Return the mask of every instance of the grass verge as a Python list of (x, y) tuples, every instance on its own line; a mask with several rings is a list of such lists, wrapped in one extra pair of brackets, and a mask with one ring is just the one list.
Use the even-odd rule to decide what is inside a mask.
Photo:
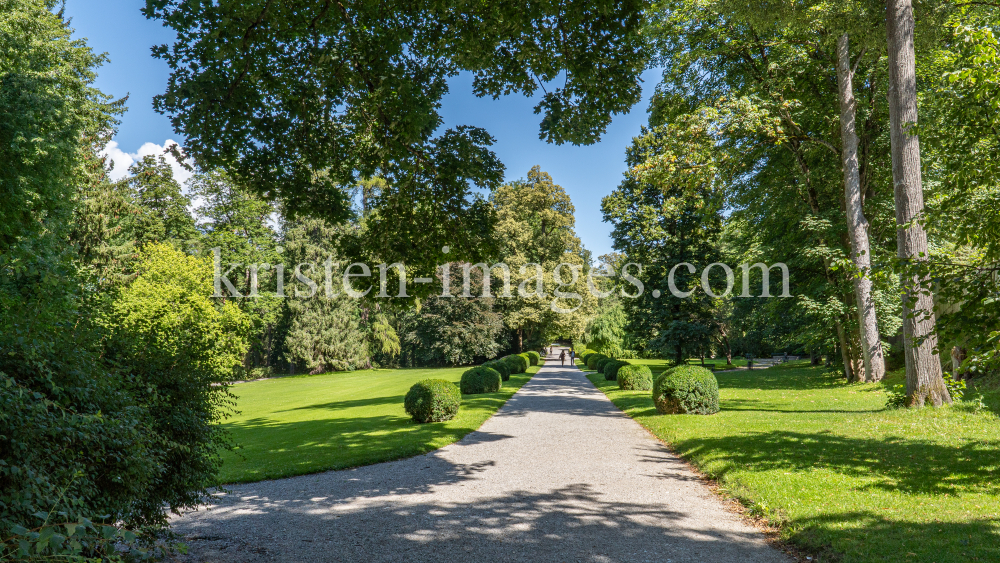
[[(981, 406), (971, 401), (937, 409), (885, 410), (886, 388), (901, 381), (902, 373), (894, 373), (884, 384), (848, 385), (825, 370), (800, 361), (760, 371), (719, 373), (722, 412), (711, 416), (657, 414), (649, 393), (622, 391), (595, 372), (587, 375), (618, 406), (745, 505), (752, 515), (763, 517), (781, 529), (782, 538), (816, 555), (814, 561), (870, 562), (937, 562), (1000, 561), (1000, 418), (1000, 392), (995, 385), (968, 391), (967, 396), (984, 393)], [(667, 364), (658, 361), (638, 360), (659, 373)]]
[(232, 388), (240, 413), (225, 422), (237, 447), (225, 453), (219, 477), (221, 483), (250, 482), (360, 466), (418, 455), (455, 442), (479, 427), (509, 399), (539, 368), (533, 365), (526, 374), (513, 375), (496, 394), (463, 395), (459, 413), (451, 421), (417, 424), (404, 412), (403, 397), (412, 384), (421, 379), (436, 378), (457, 382), (466, 368), (372, 370), (279, 378), (237, 385)]

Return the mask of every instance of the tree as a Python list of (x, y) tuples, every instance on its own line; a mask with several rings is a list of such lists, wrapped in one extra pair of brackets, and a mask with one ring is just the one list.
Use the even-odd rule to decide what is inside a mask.
[[(538, 166), (533, 166), (525, 179), (504, 184), (491, 195), (491, 202), (497, 214), (496, 237), (500, 242), (500, 257), (510, 270), (511, 296), (501, 296), (500, 270), (492, 271), (491, 292), (497, 296), (497, 309), (502, 312), (505, 324), (515, 335), (515, 349), (519, 351), (539, 346), (555, 338), (571, 338), (581, 336), (595, 301), (587, 287), (585, 268), (589, 266), (589, 254), (583, 247), (575, 232), (574, 206), (563, 188)], [(557, 290), (565, 294), (575, 293), (579, 298), (560, 298), (553, 293)], [(559, 270), (559, 280), (554, 279), (560, 264), (567, 264)]]
[(452, 292), (463, 285), (464, 272), (460, 264), (451, 264), (447, 273), (441, 272), (434, 286), (440, 292), (421, 302), (418, 308), (401, 313), (399, 330), (404, 364), (417, 366), (466, 365), (477, 359), (491, 359), (506, 347), (501, 341), (503, 323), (501, 315), (494, 311), (494, 298), (482, 297), (483, 281), (482, 271), (475, 269), (471, 270), (469, 289), (473, 297), (464, 297), (458, 294), (444, 295), (443, 280), (445, 275), (449, 276), (449, 285)]
[[(647, 289), (641, 296), (624, 300), (630, 328), (637, 339), (646, 341), (648, 349), (671, 356), (677, 364), (685, 363), (687, 354), (696, 353), (708, 346), (713, 329), (712, 298), (698, 289), (702, 269), (718, 261), (720, 255), (721, 211), (717, 194), (718, 172), (712, 154), (713, 139), (700, 120), (645, 129), (626, 151), (626, 161), (630, 168), (625, 180), (601, 202), (605, 220), (613, 224), (612, 238), (614, 247), (630, 261), (643, 265), (637, 277)], [(718, 283), (719, 270), (712, 279)]]
[(858, 141), (855, 128), (856, 104), (853, 88), (853, 77), (848, 34), (844, 33), (837, 41), (837, 65), (838, 87), (841, 114), (840, 119), (841, 129), (842, 155), (848, 233), (851, 243), (851, 257), (858, 272), (854, 275), (854, 285), (859, 321), (859, 334), (864, 355), (864, 381), (880, 381), (885, 375), (885, 360), (878, 331), (877, 317), (870, 276), (871, 260), (871, 248), (868, 234), (869, 226), (864, 214), (858, 158)]
[[(314, 282), (313, 287), (297, 282), (286, 297), (290, 320), (285, 346), (291, 359), (302, 364), (311, 373), (350, 370), (367, 366), (369, 362), (369, 348), (361, 322), (361, 309), (359, 300), (346, 295), (341, 285), (338, 271), (333, 268), (338, 231), (319, 219), (306, 219), (291, 226), (285, 235), (285, 255), (295, 275), (301, 274)], [(337, 277), (326, 282), (325, 275), (326, 261), (330, 261), (331, 275)]]
[(71, 39), (71, 30), (61, 16), (50, 11), (58, 4), (53, 0), (13, 0), (0, 8), (0, 32), (3, 54), (0, 60), (0, 139), (0, 198), (4, 203), (0, 208), (0, 252), (9, 253), (18, 242), (46, 231), (60, 231), (70, 224), (76, 186), (68, 180), (80, 173), (81, 159), (92, 147), (79, 141), (85, 137), (96, 142), (117, 124), (115, 117), (123, 112), (123, 101), (115, 102), (92, 86), (97, 68), (106, 60), (106, 56), (93, 53), (84, 40)]
[(283, 262), (278, 241), (278, 234), (270, 224), (276, 211), (272, 205), (242, 187), (224, 171), (218, 169), (197, 174), (189, 182), (192, 196), (200, 199), (202, 203), (195, 211), (199, 225), (205, 234), (200, 243), (202, 253), (211, 254), (214, 248), (219, 248), (221, 274), (233, 269), (229, 278), (239, 295), (233, 295), (223, 285), (220, 289), (224, 298), (234, 300), (252, 319), (254, 327), (243, 365), (248, 369), (258, 366), (273, 367), (278, 360), (286, 327), (283, 300), (278, 294), (278, 264)]
[(130, 176), (127, 181), (133, 203), (141, 212), (134, 220), (133, 228), (137, 242), (140, 246), (152, 242), (167, 242), (182, 248), (191, 245), (199, 235), (195, 227), (195, 221), (188, 209), (191, 204), (190, 199), (183, 194), (181, 187), (174, 179), (172, 169), (163, 156), (147, 155), (129, 167)]
[[(913, 8), (910, 0), (887, 0), (886, 27), (888, 48), (889, 100), (892, 163), (897, 231), (897, 256), (904, 263), (924, 261), (928, 256), (927, 234), (920, 222), (924, 208), (919, 141), (915, 131), (910, 130), (917, 122), (917, 103)], [(905, 350), (907, 405), (920, 407), (928, 400), (935, 406), (952, 402), (942, 377), (941, 366), (935, 352), (937, 345), (933, 299), (924, 279), (903, 274), (903, 330)]]
[[(399, 245), (378, 252), (385, 260), (416, 264), (443, 245), (452, 245), (452, 259), (477, 261), (485, 257), (475, 239), (462, 238), (463, 233), (476, 233), (481, 214), (470, 196), (474, 185), (492, 190), (501, 184), (503, 167), (489, 148), (494, 140), (480, 128), (461, 126), (438, 133), (440, 100), (448, 91), (447, 79), (462, 71), (472, 73), (477, 96), (544, 91), (536, 111), (543, 114), (540, 136), (552, 142), (590, 143), (598, 139), (613, 115), (627, 111), (640, 97), (639, 75), (646, 63), (640, 32), (642, 0), (512, 4), (507, 2), (455, 3), (400, 1), (340, 4), (276, 3), (264, 0), (222, 4), (147, 0), (144, 13), (176, 31), (182, 40), (153, 50), (172, 70), (166, 92), (154, 100), (156, 109), (169, 115), (176, 130), (186, 138), (185, 149), (203, 167), (226, 166), (233, 177), (259, 194), (281, 199), (290, 218), (308, 212), (337, 223), (349, 217), (349, 203), (344, 186), (353, 186), (358, 177), (383, 176), (389, 185), (380, 204), (390, 211), (385, 236), (373, 237), (371, 244), (397, 241)], [(416, 223), (425, 227), (418, 233), (409, 228)], [(399, 221), (393, 214), (407, 212)]]

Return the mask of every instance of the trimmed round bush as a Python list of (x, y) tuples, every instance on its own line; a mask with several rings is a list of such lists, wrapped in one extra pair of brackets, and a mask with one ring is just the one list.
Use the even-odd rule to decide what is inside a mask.
[(596, 353), (597, 352), (590, 350), (584, 350), (579, 356), (579, 357), (584, 364), (586, 364), (588, 357)]
[(511, 368), (511, 374), (517, 374), (526, 372), (529, 366), (528, 360), (523, 355), (510, 355), (505, 357), (505, 360)]
[(612, 360), (604, 364), (602, 372), (606, 380), (611, 381), (615, 381), (620, 368), (629, 365), (628, 362), (617, 360)]
[(536, 365), (531, 363), (531, 357), (528, 352), (524, 352), (524, 353), (517, 354), (517, 356), (522, 357), (525, 361), (525, 371), (527, 371), (528, 367), (532, 365)]
[(627, 390), (649, 390), (653, 387), (652, 373), (648, 366), (642, 365), (632, 365), (631, 364), (620, 367), (617, 373), (617, 381), (620, 389)]
[(479, 366), (470, 369), (463, 373), (460, 383), (461, 394), (476, 394), (496, 392), (502, 387), (502, 376), (497, 370), (483, 366)]
[(409, 390), (404, 399), (404, 409), (416, 422), (421, 423), (446, 421), (454, 417), (458, 411), (461, 401), (461, 394), (456, 386), (451, 382), (439, 379), (427, 379), (416, 382)]
[(587, 360), (585, 362), (589, 370), (596, 370), (596, 365), (597, 361), (603, 359), (608, 358), (601, 353), (596, 353), (588, 356)]
[(615, 361), (613, 358), (607, 357), (603, 357), (595, 362), (595, 370), (603, 374), (604, 367), (610, 362)]
[(534, 351), (530, 351), (526, 353), (529, 358), (530, 366), (538, 366), (541, 360), (541, 356), (538, 352)]
[(483, 364), (482, 363), (483, 367), (487, 367), (493, 369), (497, 371), (501, 374), (502, 381), (509, 381), (511, 373), (509, 367), (507, 363), (501, 360), (492, 360)]
[(719, 390), (717, 380), (712, 372), (701, 366), (682, 365), (665, 371), (656, 380), (653, 387), (653, 400), (657, 410), (664, 414), (713, 414), (719, 412)]

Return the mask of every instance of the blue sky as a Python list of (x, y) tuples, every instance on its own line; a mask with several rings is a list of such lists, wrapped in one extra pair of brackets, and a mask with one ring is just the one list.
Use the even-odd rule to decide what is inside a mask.
[[(647, 71), (644, 76), (644, 99), (628, 114), (616, 117), (599, 144), (583, 147), (551, 145), (538, 140), (539, 117), (533, 113), (534, 101), (517, 94), (496, 100), (477, 98), (471, 94), (471, 77), (462, 75), (452, 80), (449, 93), (443, 101), (442, 114), (447, 127), (465, 124), (483, 127), (497, 139), (493, 149), (506, 167), (508, 180), (524, 177), (532, 166), (539, 164), (569, 194), (576, 208), (576, 229), (584, 244), (596, 257), (611, 251), (610, 226), (602, 221), (600, 199), (620, 183), (624, 169), (624, 149), (645, 122), (648, 99), (659, 76), (659, 71)], [(150, 55), (150, 46), (173, 42), (173, 34), (155, 21), (146, 20), (140, 12), (143, 0), (67, 0), (66, 10), (78, 37), (85, 37), (94, 51), (108, 53), (110, 62), (100, 69), (96, 86), (116, 98), (129, 94), (128, 111), (124, 116), (118, 133), (108, 151), (120, 175), (137, 156), (160, 152), (169, 139), (183, 144), (183, 138), (174, 132), (167, 117), (152, 111), (152, 97), (164, 90), (169, 73), (166, 64)], [(187, 176), (175, 167), (182, 180)]]

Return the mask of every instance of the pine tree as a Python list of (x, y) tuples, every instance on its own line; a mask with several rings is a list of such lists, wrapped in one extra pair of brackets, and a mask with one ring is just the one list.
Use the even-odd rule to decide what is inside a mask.
[(128, 183), (134, 203), (142, 212), (135, 220), (135, 231), (138, 243), (142, 245), (152, 242), (167, 242), (179, 247), (189, 245), (197, 236), (194, 219), (189, 211), (190, 199), (182, 193), (181, 186), (174, 178), (172, 169), (162, 156), (147, 155), (129, 168), (130, 176)]
[[(296, 283), (289, 286), (286, 301), (290, 318), (290, 327), (284, 343), (289, 355), (297, 363), (301, 363), (312, 373), (349, 370), (367, 366), (369, 362), (368, 338), (362, 325), (362, 309), (359, 301), (345, 294), (337, 268), (333, 266), (338, 231), (319, 219), (305, 219), (288, 230), (285, 239), (285, 257), (293, 274), (299, 274), (312, 282), (313, 286), (296, 278)], [(327, 274), (328, 260), (331, 268)]]

